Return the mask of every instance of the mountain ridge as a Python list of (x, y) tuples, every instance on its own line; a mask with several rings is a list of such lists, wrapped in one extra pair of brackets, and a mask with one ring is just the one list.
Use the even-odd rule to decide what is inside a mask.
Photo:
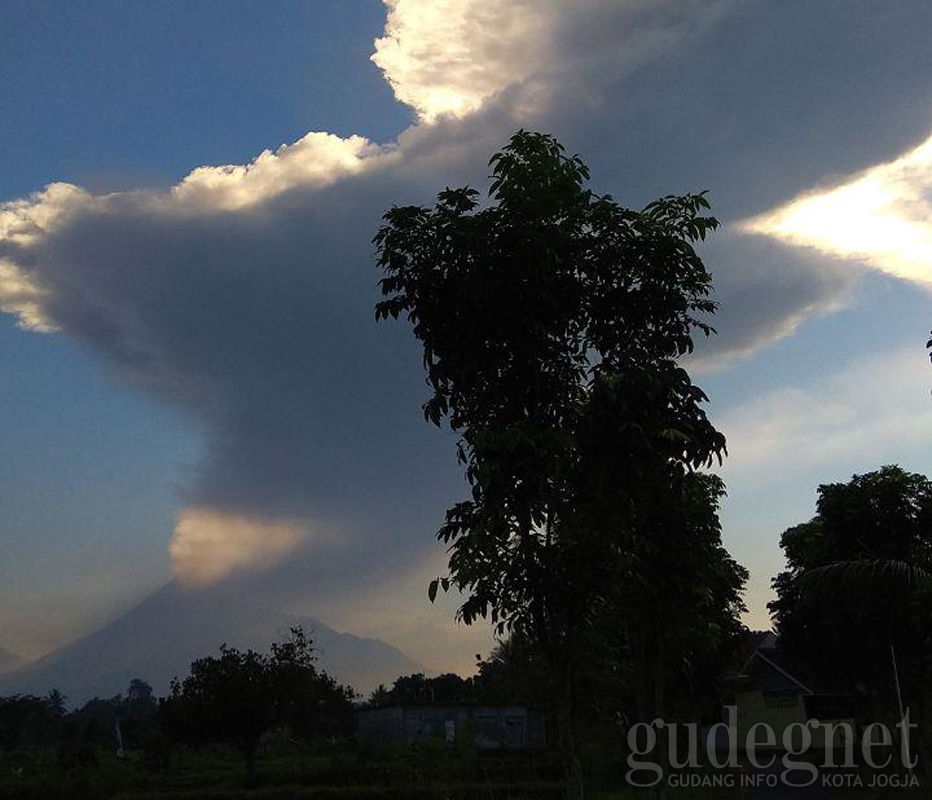
[(25, 665), (25, 659), (18, 654), (4, 647), (0, 647), (0, 676), (7, 674), (16, 670)]
[(424, 671), (424, 667), (385, 641), (337, 631), (311, 617), (303, 618), (248, 602), (221, 587), (188, 590), (171, 581), (109, 624), (25, 666), (0, 675), (0, 695), (26, 693), (43, 695), (55, 687), (65, 695), (70, 706), (79, 705), (94, 697), (110, 697), (125, 691), (130, 679), (138, 677), (150, 683), (157, 694), (167, 694), (172, 677), (185, 677), (193, 659), (216, 653), (222, 644), (265, 652), (271, 643), (286, 637), (290, 628), (300, 624), (310, 633), (318, 648), (319, 665), (338, 681), (366, 694), (381, 683), (389, 684), (400, 675)]

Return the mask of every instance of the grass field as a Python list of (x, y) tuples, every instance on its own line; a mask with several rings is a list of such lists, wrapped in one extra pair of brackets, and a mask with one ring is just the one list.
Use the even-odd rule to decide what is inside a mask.
[[(54, 751), (10, 754), (0, 759), (0, 800), (241, 800), (513, 800), (561, 800), (564, 796), (561, 765), (553, 753), (480, 755), (474, 752), (459, 752), (431, 746), (379, 754), (348, 751), (332, 752), (310, 751), (279, 744), (263, 753), (251, 778), (237, 752), (221, 747), (175, 751), (166, 769), (152, 769), (142, 753), (130, 753), (121, 759), (108, 752), (96, 751), (82, 766), (62, 768)], [(625, 768), (604, 766), (591, 780), (591, 800), (627, 800), (634, 795), (621, 781)], [(678, 800), (701, 798), (732, 800), (740, 795), (732, 791), (699, 791), (684, 789), (669, 793)]]
[(63, 770), (53, 752), (16, 753), (0, 759), (0, 800), (56, 800), (92, 798), (120, 798), (124, 800), (148, 800), (153, 797), (180, 800), (240, 798), (270, 799), (315, 798), (322, 800), (386, 800), (393, 797), (416, 800), (524, 798), (546, 800), (563, 796), (558, 766), (551, 757), (489, 758), (431, 751), (389, 754), (377, 757), (343, 753), (329, 754), (309, 753), (267, 754), (259, 759), (254, 774), (248, 777), (243, 763), (234, 751), (216, 748), (194, 751), (177, 751), (166, 769), (153, 771), (139, 753), (120, 758), (98, 751), (91, 763)]

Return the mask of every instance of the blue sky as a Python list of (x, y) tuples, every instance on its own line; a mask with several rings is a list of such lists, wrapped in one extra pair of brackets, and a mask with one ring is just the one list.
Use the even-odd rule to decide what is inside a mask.
[[(387, 8), (380, 2), (7, 2), (0, 9), (0, 201), (0, 309), (0, 429), (5, 453), (0, 473), (0, 645), (33, 657), (101, 623), (173, 576), (197, 582), (240, 576), (256, 594), (347, 629), (392, 640), (430, 666), (463, 668), (489, 637), (448, 624), (450, 605), (427, 607), (422, 589), (444, 560), (431, 541), (444, 507), (462, 491), (447, 436), (422, 426), (418, 406), (424, 392), (415, 349), (404, 331), (374, 330), (370, 237), (382, 209), (393, 202), (424, 202), (447, 184), (484, 184), (487, 157), (520, 125), (552, 131), (590, 163), (597, 187), (634, 206), (660, 193), (708, 188), (725, 228), (704, 251), (722, 301), (718, 340), (703, 347), (694, 369), (731, 444), (723, 522), (728, 548), (752, 570), (751, 622), (765, 625), (769, 578), (780, 568), (779, 533), (813, 512), (816, 484), (895, 462), (917, 471), (932, 472), (932, 372), (922, 346), (930, 326), (926, 266), (932, 172), (924, 155), (903, 158), (932, 134), (932, 60), (925, 39), (932, 13), (924, 3), (734, 3), (727, 0), (663, 0), (647, 9), (634, 2), (526, 3), (396, 3), (386, 30)], [(888, 162), (860, 194), (831, 191)], [(249, 170), (193, 170), (205, 165), (248, 165), (267, 148)], [(55, 181), (83, 188), (58, 189), (19, 203)], [(826, 222), (814, 233), (804, 223), (824, 211)], [(798, 205), (814, 193), (822, 206)], [(844, 247), (861, 232), (857, 253)]]
[[(379, 2), (280, 2), (272, 13), (261, 4), (246, 2), (14, 2), (0, 8), (0, 102), (5, 120), (0, 141), (0, 201), (21, 198), (53, 181), (69, 181), (101, 191), (172, 184), (199, 163), (245, 163), (263, 147), (292, 141), (310, 129), (390, 139), (411, 122), (412, 112), (394, 101), (390, 88), (368, 61), (372, 41), (384, 26), (384, 10)], [(10, 315), (0, 316), (0, 349), (5, 363), (0, 388), (0, 431), (7, 456), (0, 467), (0, 563), (4, 563), (4, 604), (16, 618), (3, 620), (18, 649), (31, 657), (108, 617), (170, 576), (166, 541), (178, 506), (177, 487), (201, 450), (200, 432), (181, 415), (114, 380), (105, 362), (63, 338), (23, 335)], [(335, 71), (342, 77), (338, 84), (327, 79)]]
[(327, 130), (342, 135), (360, 133), (380, 141), (391, 139), (413, 119), (410, 110), (395, 102), (389, 87), (368, 61), (373, 39), (381, 33), (385, 16), (381, 3), (367, 0), (298, 2), (283, 0), (271, 8), (255, 2), (213, 0), (152, 2), (111, 0), (79, 3), (12, 0), (0, 12), (0, 41), (5, 79), (0, 92), (5, 121), (0, 153), (3, 172), (0, 185), (4, 198), (17, 198), (52, 181), (65, 180), (103, 190), (174, 182), (200, 163), (245, 163), (262, 148), (293, 141), (309, 130)]

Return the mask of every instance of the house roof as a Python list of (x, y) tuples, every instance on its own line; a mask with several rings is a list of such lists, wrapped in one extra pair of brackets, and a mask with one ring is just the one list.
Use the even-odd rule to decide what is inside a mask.
[(778, 647), (778, 640), (772, 631), (753, 632), (749, 650), (740, 675), (736, 676), (744, 686), (762, 691), (795, 691), (806, 694), (813, 694), (816, 690), (812, 688), (813, 684), (802, 674), (797, 665), (791, 663)]
[(813, 689), (791, 673), (787, 668), (779, 663), (778, 651), (774, 650), (767, 651), (759, 648), (753, 652), (746, 663), (743, 671), (751, 680), (753, 686), (764, 691), (770, 690), (772, 691), (790, 689), (795, 689), (806, 694), (814, 694)]

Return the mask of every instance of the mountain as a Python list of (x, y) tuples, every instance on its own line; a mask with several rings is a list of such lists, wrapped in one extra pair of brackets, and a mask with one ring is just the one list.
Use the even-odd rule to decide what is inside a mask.
[(22, 666), (25, 661), (20, 656), (0, 646), (0, 675), (6, 674)]
[(0, 696), (18, 693), (44, 694), (54, 687), (63, 692), (72, 708), (95, 696), (108, 697), (124, 691), (134, 676), (149, 681), (157, 694), (166, 694), (173, 676), (186, 677), (191, 661), (201, 656), (215, 654), (222, 643), (266, 652), (270, 643), (282, 639), (293, 625), (301, 624), (319, 646), (319, 665), (339, 682), (353, 686), (356, 690), (367, 694), (381, 682), (390, 685), (397, 676), (425, 671), (423, 667), (383, 641), (338, 632), (311, 618), (302, 619), (252, 603), (222, 588), (186, 589), (173, 582), (163, 587), (117, 620), (87, 636), (11, 673), (0, 675)]

